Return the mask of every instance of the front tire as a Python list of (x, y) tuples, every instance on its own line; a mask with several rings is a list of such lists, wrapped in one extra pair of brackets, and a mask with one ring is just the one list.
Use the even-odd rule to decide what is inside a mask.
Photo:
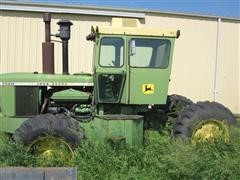
[(32, 153), (36, 155), (42, 156), (44, 159), (48, 159), (56, 157), (60, 157), (68, 159), (73, 155), (73, 149), (77, 147), (85, 138), (85, 134), (83, 128), (79, 126), (78, 122), (75, 121), (69, 117), (68, 117), (63, 114), (59, 114), (55, 115), (51, 114), (42, 114), (29, 119), (24, 122), (15, 132), (13, 136), (14, 140), (18, 143), (28, 146), (28, 150)]
[(229, 135), (229, 125), (233, 125), (236, 124), (236, 120), (234, 116), (229, 109), (218, 103), (214, 102), (210, 102), (206, 101), (207, 102), (199, 102), (188, 107), (180, 113), (177, 119), (173, 125), (173, 133), (174, 137), (187, 138), (191, 138), (192, 143), (194, 144), (198, 142), (211, 141), (217, 139), (221, 139), (225, 141), (225, 142), (229, 140), (230, 136)]

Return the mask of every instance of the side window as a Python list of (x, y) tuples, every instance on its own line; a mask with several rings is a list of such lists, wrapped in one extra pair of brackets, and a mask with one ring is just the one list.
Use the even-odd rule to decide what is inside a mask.
[(130, 40), (135, 42), (132, 44), (134, 44), (135, 51), (130, 57), (130, 66), (135, 67), (154, 68), (161, 68), (163, 69), (168, 67), (170, 54), (170, 49), (171, 45), (169, 40), (159, 39), (146, 39), (135, 38)]
[(123, 52), (124, 40), (120, 38), (110, 37), (105, 37), (101, 39), (100, 50), (100, 58), (99, 62), (100, 66), (109, 67), (121, 67), (123, 64)]
[(162, 43), (157, 47), (156, 54), (156, 59), (152, 64), (153, 67), (167, 68), (168, 67), (170, 52), (170, 45), (169, 41), (166, 41)]

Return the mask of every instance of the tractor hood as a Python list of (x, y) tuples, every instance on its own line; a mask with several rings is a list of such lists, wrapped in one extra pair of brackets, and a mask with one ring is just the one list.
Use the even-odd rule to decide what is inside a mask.
[(20, 73), (7, 73), (3, 74), (0, 74), (0, 86), (93, 86), (93, 79), (91, 75), (89, 74), (82, 74), (70, 75), (54, 74), (50, 74)]

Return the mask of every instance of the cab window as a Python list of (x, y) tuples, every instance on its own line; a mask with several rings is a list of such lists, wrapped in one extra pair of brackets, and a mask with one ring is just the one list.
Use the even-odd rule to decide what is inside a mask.
[(107, 67), (121, 67), (123, 64), (123, 51), (124, 41), (122, 38), (114, 37), (103, 37), (100, 42), (100, 58), (99, 62), (100, 66)]
[(169, 40), (161, 39), (156, 39), (133, 38), (130, 42), (130, 47), (132, 43), (133, 45), (134, 43), (134, 53), (130, 54), (130, 66), (133, 67), (140, 67), (159, 68), (167, 68), (169, 63), (170, 53), (170, 42)]

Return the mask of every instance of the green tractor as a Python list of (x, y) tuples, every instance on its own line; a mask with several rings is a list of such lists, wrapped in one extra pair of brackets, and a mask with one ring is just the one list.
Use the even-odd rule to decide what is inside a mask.
[(168, 95), (168, 89), (170, 77), (174, 45), (175, 39), (179, 37), (181, 31), (165, 31), (157, 29), (147, 29), (136, 27), (137, 21), (133, 19), (127, 19), (113, 18), (112, 26), (106, 27), (92, 27), (91, 32), (86, 39), (94, 42), (93, 74), (68, 74), (68, 41), (70, 37), (70, 27), (72, 23), (67, 20), (59, 20), (60, 31), (54, 36), (62, 38), (63, 74), (54, 74), (53, 44), (51, 40), (50, 24), (51, 16), (47, 12), (44, 17), (46, 36), (43, 45), (43, 73), (8, 73), (0, 75), (0, 131), (10, 134), (16, 142), (27, 146), (30, 151), (44, 157), (55, 156), (65, 156), (70, 153), (81, 143), (87, 141), (116, 144), (126, 144), (130, 146), (142, 146), (144, 142), (144, 133), (149, 130), (160, 131), (167, 123), (171, 125), (171, 136), (182, 138), (188, 138), (194, 143), (201, 141), (211, 141), (217, 138), (221, 138), (226, 142), (229, 138), (229, 125), (234, 125), (236, 121), (232, 113), (224, 106), (215, 102), (202, 102), (194, 103), (190, 100), (178, 95)]

